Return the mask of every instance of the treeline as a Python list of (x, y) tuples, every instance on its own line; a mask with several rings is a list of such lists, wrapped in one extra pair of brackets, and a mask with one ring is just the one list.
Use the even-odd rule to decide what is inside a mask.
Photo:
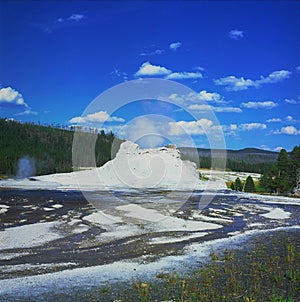
[[(189, 160), (197, 163), (198, 168), (215, 169), (223, 169), (226, 167), (227, 170), (234, 171), (240, 171), (252, 173), (257, 173), (262, 174), (270, 170), (276, 161), (278, 154), (279, 153), (275, 152), (253, 148), (247, 148), (239, 150), (221, 150), (216, 149), (212, 150), (210, 149), (196, 148), (186, 148), (182, 147), (184, 148), (179, 148), (181, 153), (181, 158), (185, 160)], [(213, 157), (213, 163), (212, 160), (212, 155)]]
[(293, 193), (294, 189), (299, 185), (300, 169), (300, 146), (297, 146), (289, 153), (284, 149), (281, 150), (278, 156), (277, 161), (270, 169), (263, 174), (260, 180), (260, 186), (265, 192), (279, 194), (286, 194)]
[(92, 136), (95, 138), (95, 155), (96, 165), (101, 166), (112, 158), (111, 151), (113, 142), (118, 141), (112, 132), (107, 134), (102, 131), (99, 133), (89, 133), (74, 127), (69, 130), (51, 126), (43, 126), (30, 123), (22, 123), (14, 120), (0, 119), (0, 174), (11, 176), (17, 175), (18, 171), (18, 161), (24, 157), (29, 158), (31, 162), (35, 164), (35, 175), (39, 175), (55, 173), (69, 172), (73, 170), (72, 155), (73, 135), (79, 131), (83, 131), (79, 134), (85, 138)]
[[(274, 163), (273, 161), (255, 162), (248, 157), (244, 159), (235, 159), (227, 158), (224, 166), (224, 159), (220, 158), (214, 158), (213, 169), (222, 169), (226, 168), (227, 170), (240, 172), (238, 171), (253, 173), (257, 173), (262, 174), (268, 171), (273, 167)], [(212, 161), (211, 156), (202, 156), (196, 157), (186, 153), (181, 153), (181, 158), (184, 160), (188, 160), (192, 161), (196, 163), (198, 168), (209, 169), (212, 167)]]
[[(262, 162), (254, 163), (250, 161), (244, 160), (236, 160), (228, 158), (226, 158), (226, 169), (228, 170), (235, 171), (240, 172), (238, 171), (253, 173), (257, 173), (262, 174), (268, 171), (273, 167), (273, 163), (271, 162)], [(199, 166), (200, 168), (209, 169), (211, 168), (211, 157), (207, 156), (203, 156), (199, 157)], [(223, 160), (221, 159), (216, 158), (215, 160), (214, 158), (214, 168), (224, 168)]]

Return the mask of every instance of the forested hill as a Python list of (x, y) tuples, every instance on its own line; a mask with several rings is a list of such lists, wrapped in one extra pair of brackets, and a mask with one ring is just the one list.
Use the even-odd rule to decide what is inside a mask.
[[(20, 159), (24, 158), (34, 166), (34, 170), (33, 174), (38, 175), (72, 171), (72, 149), (74, 130), (62, 129), (57, 127), (36, 125), (32, 123), (23, 123), (11, 120), (4, 119), (0, 119), (0, 175), (16, 176), (18, 172), (18, 164)], [(112, 133), (106, 134), (102, 131), (97, 136), (95, 149), (97, 166), (99, 166), (111, 159), (111, 149), (112, 143), (115, 138)], [(92, 133), (85, 133), (86, 137)]]
[[(273, 166), (276, 161), (278, 156), (277, 152), (270, 151), (253, 148), (247, 148), (239, 150), (212, 150), (215, 158), (215, 162), (218, 163), (218, 158), (223, 158), (225, 151), (226, 153), (226, 167), (231, 170), (236, 171), (263, 173), (269, 170)], [(196, 148), (198, 149), (190, 148), (179, 148), (183, 159), (186, 159), (198, 162), (201, 168), (210, 168), (211, 164), (211, 149)]]
[[(48, 126), (36, 125), (32, 123), (23, 123), (11, 120), (4, 119), (0, 119), (0, 175), (16, 176), (19, 170), (18, 165), (20, 159), (25, 158), (34, 166), (34, 170), (33, 174), (40, 175), (53, 173), (68, 172), (73, 170), (72, 163), (72, 149), (74, 129), (65, 129), (53, 126)], [(227, 150), (227, 168), (234, 171), (238, 171), (264, 173), (270, 169), (277, 159), (279, 153), (251, 148), (241, 150)], [(97, 166), (101, 166), (111, 158), (112, 141), (117, 140), (120, 145), (121, 141), (116, 139), (113, 133), (106, 134), (102, 130), (97, 136), (95, 148), (95, 155)], [(200, 162), (200, 168), (210, 168), (211, 164), (211, 150), (207, 149), (202, 149), (180, 148), (182, 159), (188, 159), (196, 162)], [(81, 132), (81, 135), (86, 136), (91, 135), (95, 136), (95, 133)], [(218, 157), (218, 153), (223, 151), (214, 150), (214, 154)]]

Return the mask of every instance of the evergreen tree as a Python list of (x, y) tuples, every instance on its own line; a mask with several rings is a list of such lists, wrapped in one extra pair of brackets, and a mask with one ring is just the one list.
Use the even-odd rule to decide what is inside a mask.
[(291, 168), (291, 182), (292, 188), (293, 190), (296, 186), (300, 186), (300, 181), (299, 177), (300, 171), (300, 146), (295, 146), (290, 154)]
[(246, 179), (244, 190), (246, 192), (253, 192), (255, 191), (255, 187), (254, 182), (251, 176), (249, 175)]
[(235, 187), (236, 191), (242, 191), (243, 190), (243, 186), (241, 181), (239, 177), (237, 177), (235, 181)]
[(277, 193), (285, 193), (289, 192), (292, 188), (292, 184), (293, 182), (291, 178), (291, 166), (288, 154), (286, 150), (282, 149), (279, 154), (278, 156), (277, 163), (277, 174), (276, 179), (277, 189)]
[(234, 182), (231, 182), (230, 187), (231, 190), (235, 190), (235, 187)]
[(300, 146), (296, 146), (292, 151), (289, 156), (286, 150), (284, 149), (281, 150), (278, 156), (276, 164), (270, 169), (261, 176), (260, 180), (260, 185), (266, 192), (280, 194), (284, 194), (289, 193), (293, 191), (297, 184), (297, 173), (300, 169)]
[(278, 177), (279, 172), (278, 171), (277, 165), (274, 165), (268, 172), (263, 174), (260, 179), (260, 185), (264, 190), (265, 192), (272, 193), (276, 193), (276, 194), (280, 193), (280, 181)]

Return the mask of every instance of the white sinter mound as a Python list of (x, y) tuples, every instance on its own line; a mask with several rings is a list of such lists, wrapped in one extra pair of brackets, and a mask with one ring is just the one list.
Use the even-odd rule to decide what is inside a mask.
[(179, 151), (174, 147), (165, 147), (154, 149), (139, 149), (138, 145), (128, 141), (122, 144), (114, 160), (107, 162), (102, 168), (98, 169), (99, 178), (103, 181), (106, 186), (111, 187), (151, 188), (187, 189), (186, 188), (192, 189), (200, 186), (199, 174), (196, 169), (196, 165), (190, 161), (181, 161)]
[(129, 141), (122, 143), (116, 157), (101, 167), (77, 172), (56, 174), (35, 177), (36, 182), (27, 179), (21, 180), (8, 180), (0, 182), (0, 186), (9, 187), (21, 187), (57, 189), (83, 189), (81, 190), (120, 188), (156, 189), (189, 190), (204, 188), (203, 182), (199, 180), (199, 176), (194, 163), (181, 160), (179, 150), (173, 146), (154, 149), (139, 149), (138, 145)]

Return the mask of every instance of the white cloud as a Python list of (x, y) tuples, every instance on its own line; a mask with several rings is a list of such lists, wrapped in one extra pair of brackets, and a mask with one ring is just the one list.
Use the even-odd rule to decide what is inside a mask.
[(155, 50), (147, 52), (144, 52), (140, 53), (140, 56), (146, 56), (159, 55), (163, 54), (165, 51), (166, 50), (160, 49), (155, 49)]
[(230, 112), (241, 113), (242, 111), (240, 108), (236, 107), (220, 107), (212, 106), (205, 104), (193, 104), (188, 107), (191, 110), (201, 112), (206, 111), (223, 112)]
[(241, 106), (246, 108), (253, 109), (257, 109), (261, 108), (266, 109), (271, 109), (277, 106), (278, 106), (278, 104), (272, 101), (266, 101), (260, 102), (248, 101), (250, 102), (245, 102), (241, 104)]
[(166, 51), (162, 49), (156, 49), (154, 52), (154, 54), (159, 55), (164, 53)]
[(273, 151), (278, 152), (279, 152), (284, 148), (281, 146), (279, 146), (275, 148), (274, 147)]
[(215, 80), (214, 79), (214, 83), (219, 86), (225, 86), (225, 89), (231, 91), (236, 91), (245, 90), (249, 88), (250, 87), (256, 87), (257, 85), (255, 82), (249, 79), (244, 79), (244, 77), (236, 78), (238, 77), (233, 76), (230, 76), (222, 78)]
[(259, 88), (263, 84), (277, 83), (282, 81), (285, 79), (289, 78), (291, 74), (291, 72), (286, 70), (282, 70), (278, 71), (275, 71), (270, 74), (266, 77), (261, 76), (259, 80), (256, 80), (246, 79), (243, 77), (229, 76), (214, 80), (215, 85), (221, 86), (225, 86), (225, 89), (229, 91), (238, 91), (245, 90), (251, 87)]
[(16, 108), (24, 110), (24, 111), (16, 113), (14, 113), (15, 116), (28, 115), (35, 115), (39, 114), (35, 111), (32, 111), (32, 110), (24, 100), (24, 99), (21, 93), (11, 87), (7, 87), (5, 88), (1, 88), (0, 91), (0, 109), (2, 104), (4, 106), (8, 104), (13, 106)]
[(243, 38), (244, 36), (244, 32), (240, 30), (234, 29), (235, 30), (231, 30), (229, 33), (229, 36), (231, 39), (238, 40)]
[(126, 72), (123, 72), (117, 69), (113, 69), (115, 70), (113, 71), (109, 74), (116, 76), (116, 77), (124, 80), (125, 81), (126, 81), (128, 80), (128, 76)]
[(283, 121), (279, 118), (271, 118), (266, 121), (267, 122), (271, 123), (275, 122), (279, 122)]
[(214, 92), (208, 92), (205, 90), (203, 90), (198, 93), (194, 92), (192, 92), (186, 95), (179, 95), (175, 93), (169, 96), (168, 99), (169, 100), (180, 103), (184, 103), (189, 102), (189, 103), (208, 102), (213, 102), (221, 104), (227, 103), (226, 102), (223, 97), (219, 94)]
[(273, 134), (279, 134), (294, 135), (298, 135), (300, 134), (300, 130), (299, 130), (293, 126), (285, 126), (287, 127), (283, 127), (279, 130), (273, 131)]
[(261, 145), (260, 148), (260, 149), (265, 150), (270, 150), (270, 148), (269, 147), (265, 145)]
[(30, 115), (35, 115), (39, 114), (35, 111), (33, 111), (29, 108), (30, 109), (26, 109), (24, 112), (16, 113), (15, 116)]
[(139, 77), (150, 76), (160, 76), (170, 80), (194, 79), (204, 78), (198, 67), (196, 71), (192, 72), (188, 71), (178, 72), (173, 72), (172, 70), (168, 69), (164, 66), (154, 65), (147, 61), (142, 64), (139, 68), (139, 69), (135, 74), (135, 76), (141, 76)]
[(83, 20), (84, 19), (86, 19), (86, 16), (82, 14), (73, 14), (68, 17), (64, 18), (60, 17), (58, 18), (54, 21), (47, 25), (43, 26), (44, 31), (50, 34), (54, 31), (65, 27), (65, 26), (69, 26), (73, 24)]
[(225, 135), (230, 136), (239, 136), (237, 135), (241, 132), (245, 132), (259, 130), (263, 130), (267, 128), (267, 125), (262, 123), (253, 122), (251, 123), (244, 123), (237, 125), (239, 124), (222, 125), (222, 128)]
[(167, 75), (171, 73), (171, 71), (164, 67), (163, 66), (153, 65), (149, 62), (144, 62), (146, 63), (143, 63), (135, 75), (138, 76), (156, 76)]
[(69, 20), (70, 20), (78, 22), (79, 21), (87, 17), (83, 16), (85, 15), (79, 14), (72, 14), (71, 16), (66, 19)]
[(7, 87), (5, 88), (1, 88), (0, 91), (0, 106), (2, 102), (3, 103), (7, 103), (22, 106), (28, 107), (23, 98), (22, 94), (20, 93), (16, 90), (11, 87)]
[(297, 123), (300, 121), (295, 119), (290, 115), (289, 115), (285, 117), (285, 121), (289, 122), (290, 123)]
[(70, 122), (68, 123), (88, 124), (93, 123), (104, 123), (105, 121), (110, 122), (122, 122), (126, 121), (122, 118), (111, 116), (105, 111), (101, 111), (90, 114), (86, 115), (87, 116), (74, 117), (68, 121)]
[(158, 121), (150, 117), (143, 116), (138, 118), (134, 121), (128, 124), (122, 129), (120, 133), (125, 137), (131, 141), (136, 142), (143, 148), (153, 148), (157, 147), (162, 146), (165, 140), (163, 135), (164, 130), (162, 129), (160, 121)]
[(275, 71), (270, 74), (266, 77), (261, 76), (260, 80), (257, 80), (256, 82), (257, 84), (274, 83), (280, 82), (284, 80), (285, 79), (289, 78), (291, 74), (291, 72), (286, 70), (281, 70), (279, 71)]
[(214, 126), (212, 121), (208, 119), (204, 118), (200, 119), (201, 120), (186, 122), (188, 121), (169, 122), (169, 133), (170, 135), (179, 136), (184, 134), (185, 133), (189, 135), (202, 135), (206, 134), (216, 126)]
[(195, 66), (197, 67), (193, 68), (194, 70), (203, 71), (206, 69), (200, 66)]
[(294, 99), (285, 99), (285, 101), (284, 99), (285, 103), (290, 104), (300, 104), (300, 101), (298, 101)]
[(174, 80), (185, 79), (190, 79), (203, 78), (203, 77), (202, 73), (198, 72), (175, 72), (166, 76), (166, 79)]
[(267, 128), (266, 124), (261, 123), (257, 123), (253, 122), (255, 123), (246, 123), (239, 125), (239, 129), (243, 131), (248, 131), (261, 129), (265, 129)]
[(300, 66), (297, 66), (296, 69), (296, 71), (300, 73)]
[(181, 42), (173, 42), (175, 43), (171, 43), (169, 46), (170, 49), (174, 51), (175, 51), (181, 46)]

